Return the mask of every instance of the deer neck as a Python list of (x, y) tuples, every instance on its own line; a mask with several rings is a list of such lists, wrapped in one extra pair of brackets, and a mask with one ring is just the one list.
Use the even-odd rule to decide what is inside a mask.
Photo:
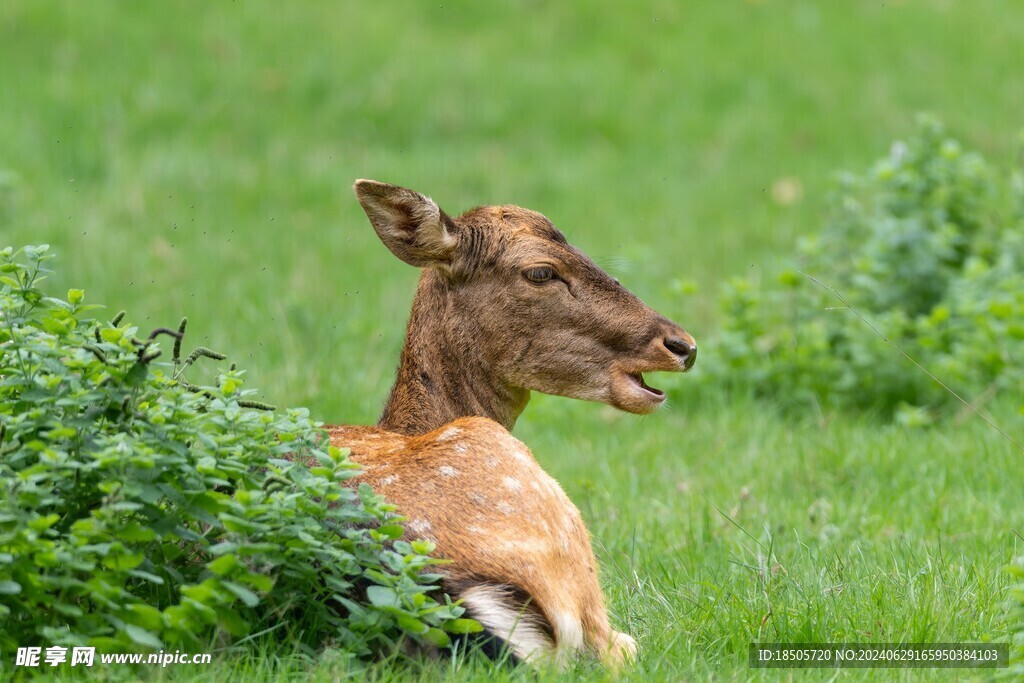
[(483, 355), (479, 328), (455, 305), (450, 288), (436, 273), (427, 270), (421, 278), (413, 305), (395, 383), (378, 424), (383, 429), (409, 435), (424, 434), (461, 417), (476, 416), (489, 417), (511, 430), (529, 400), (529, 390), (511, 386), (495, 377), (492, 366)]

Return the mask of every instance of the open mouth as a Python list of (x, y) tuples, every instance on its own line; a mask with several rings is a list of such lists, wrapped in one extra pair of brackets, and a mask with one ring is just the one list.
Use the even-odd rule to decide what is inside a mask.
[(628, 373), (628, 377), (643, 391), (660, 400), (664, 398), (665, 394), (660, 390), (646, 384), (642, 373), (637, 372), (635, 373)]

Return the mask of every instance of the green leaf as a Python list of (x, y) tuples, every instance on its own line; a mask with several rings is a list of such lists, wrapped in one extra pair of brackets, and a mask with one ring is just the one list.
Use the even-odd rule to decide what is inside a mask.
[(228, 514), (221, 514), (220, 518), (226, 529), (233, 532), (242, 533), (258, 531), (264, 528), (263, 524)]
[(77, 606), (72, 604), (57, 603), (53, 605), (53, 609), (60, 614), (66, 617), (74, 618), (82, 618), (85, 614), (84, 610)]
[(133, 624), (127, 624), (124, 630), (131, 640), (141, 645), (154, 649), (163, 649), (164, 645), (156, 635), (145, 629)]
[(404, 530), (402, 526), (398, 524), (386, 524), (378, 528), (378, 532), (387, 537), (393, 539), (399, 539), (403, 534)]
[(146, 559), (140, 551), (139, 553), (119, 553), (108, 555), (102, 558), (101, 563), (109, 569), (116, 570), (127, 570), (136, 568)]
[(247, 588), (237, 583), (229, 581), (225, 581), (222, 586), (238, 597), (243, 603), (249, 607), (256, 607), (260, 602), (259, 596)]
[(243, 580), (250, 585), (256, 590), (266, 593), (271, 591), (274, 585), (273, 579), (268, 575), (251, 572), (246, 574)]
[(124, 379), (126, 385), (134, 387), (142, 384), (146, 379), (148, 375), (148, 365), (141, 362), (136, 362), (129, 370)]
[(232, 635), (238, 637), (243, 637), (249, 635), (251, 631), (251, 627), (250, 622), (242, 617), (237, 611), (229, 609), (219, 609), (217, 615), (217, 622), (219, 626)]
[(483, 626), (474, 619), (463, 618), (459, 618), (448, 621), (443, 624), (443, 629), (449, 633), (460, 634), (465, 634), (481, 632), (484, 630)]
[(207, 569), (215, 574), (222, 576), (232, 573), (239, 565), (237, 558), (233, 555), (225, 554), (207, 564)]
[(124, 619), (140, 627), (154, 631), (160, 631), (163, 627), (163, 616), (160, 610), (148, 605), (139, 603), (135, 603), (127, 606), (127, 611), (131, 613)]
[(161, 576), (148, 572), (136, 569), (133, 569), (126, 572), (128, 575), (145, 580), (145, 581), (159, 585), (163, 585), (165, 582)]
[(137, 523), (133, 522), (126, 525), (117, 531), (118, 538), (124, 541), (147, 542), (156, 539), (156, 532), (151, 528), (145, 527)]
[(60, 516), (56, 514), (52, 514), (41, 517), (38, 517), (27, 522), (28, 528), (38, 532), (47, 529), (55, 524), (60, 518)]
[(414, 540), (409, 543), (413, 552), (419, 555), (428, 555), (434, 551), (436, 546), (432, 541), (424, 540)]
[(426, 633), (430, 630), (429, 626), (418, 619), (407, 615), (399, 615), (396, 619), (400, 627), (404, 630), (412, 634), (421, 635)]
[(120, 341), (123, 336), (122, 330), (115, 328), (102, 328), (100, 331), (102, 341), (109, 343), (116, 343)]
[(388, 606), (389, 607), (400, 607), (400, 600), (394, 589), (382, 586), (370, 586), (367, 590), (367, 597), (373, 605), (380, 607)]
[(12, 595), (20, 593), (22, 590), (21, 584), (11, 580), (0, 580), (0, 594)]
[(52, 317), (47, 317), (43, 319), (43, 328), (48, 332), (52, 334), (61, 336), (69, 334), (69, 329), (66, 323)]
[(217, 595), (215, 589), (207, 580), (199, 584), (184, 586), (180, 589), (182, 594), (190, 598), (197, 603), (204, 605), (216, 601)]
[(448, 648), (451, 644), (451, 640), (447, 633), (438, 628), (430, 628), (421, 638), (427, 642), (441, 648)]

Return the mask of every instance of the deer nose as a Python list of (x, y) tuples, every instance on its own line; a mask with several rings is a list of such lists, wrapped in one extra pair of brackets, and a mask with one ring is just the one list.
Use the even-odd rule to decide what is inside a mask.
[(689, 370), (693, 365), (695, 361), (697, 350), (695, 343), (676, 337), (670, 337), (665, 339), (664, 344), (666, 348), (678, 358), (683, 365), (684, 370)]

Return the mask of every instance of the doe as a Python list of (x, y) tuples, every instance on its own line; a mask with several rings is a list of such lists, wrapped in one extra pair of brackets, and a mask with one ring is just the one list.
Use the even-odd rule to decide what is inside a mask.
[(576, 248), (542, 214), (514, 206), (485, 206), (452, 219), (428, 197), (402, 187), (360, 179), (353, 190), (380, 239), (400, 259), (422, 270), (394, 386), (377, 427), (329, 426), (331, 444), (348, 449), (364, 470), (357, 481), (366, 482), (392, 502), (407, 519), (406, 533), (435, 542), (438, 555), (451, 561), (442, 567), (444, 590), (465, 605), (467, 613), (504, 642), (516, 657), (535, 663), (551, 657), (561, 662), (586, 649), (613, 667), (636, 655), (635, 640), (611, 629), (587, 529), (577, 508), (510, 431), (534, 391), (605, 403), (632, 413), (650, 413), (664, 403), (665, 393), (645, 383), (644, 372), (689, 370), (696, 357), (696, 342), (683, 329), (652, 310)]

